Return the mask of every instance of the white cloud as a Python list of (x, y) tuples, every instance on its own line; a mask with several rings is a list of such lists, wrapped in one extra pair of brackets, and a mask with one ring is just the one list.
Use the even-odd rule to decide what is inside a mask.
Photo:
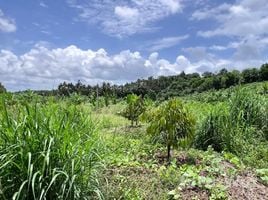
[(30, 88), (35, 89), (40, 89), (51, 88), (63, 81), (76, 81), (79, 79), (86, 81), (88, 83), (93, 83), (100, 82), (105, 80), (110, 81), (118, 81), (134, 80), (139, 77), (147, 77), (150, 73), (150, 69), (144, 66), (145, 60), (138, 52), (130, 52), (129, 50), (123, 51), (118, 54), (110, 56), (103, 48), (97, 51), (87, 50), (82, 50), (74, 46), (70, 46), (63, 49), (59, 48), (55, 49), (49, 49), (41, 45), (37, 45), (28, 52), (20, 56), (16, 55), (10, 51), (4, 50), (0, 51), (0, 69), (1, 67), (0, 79), (8, 88), (14, 90)]
[(130, 8), (126, 6), (116, 6), (114, 12), (119, 18), (125, 19), (132, 20), (132, 18), (134, 18), (138, 17), (139, 13), (139, 11), (138, 10), (134, 8)]
[(182, 5), (178, 2), (180, 1), (174, 0), (160, 0), (160, 1), (162, 4), (167, 6), (171, 12), (171, 13), (175, 14), (176, 13), (180, 10), (182, 9)]
[(210, 37), (218, 35), (233, 36), (242, 37), (246, 37), (250, 35), (261, 36), (267, 34), (268, 24), (268, 0), (240, 0), (233, 4), (228, 4), (224, 3), (217, 7), (211, 8), (206, 8), (202, 10), (198, 10), (193, 13), (192, 19), (197, 20), (211, 19), (217, 21), (219, 25), (216, 29), (209, 30), (205, 31), (199, 31), (198, 35), (205, 37)]
[(16, 25), (14, 20), (5, 16), (1, 9), (0, 10), (0, 32), (15, 32), (16, 30)]
[(206, 30), (199, 30), (198, 35), (203, 37), (208, 38), (216, 36), (225, 36), (232, 40), (225, 45), (216, 45), (209, 47), (210, 50), (217, 51), (227, 50), (231, 49), (235, 51), (232, 58), (237, 61), (245, 62), (245, 60), (252, 60), (263, 59), (265, 53), (268, 49), (267, 42), (268, 18), (268, 0), (238, 0), (231, 4), (224, 3), (216, 7), (209, 6), (205, 8), (200, 10), (196, 10), (192, 15), (192, 20), (211, 20), (216, 22), (216, 25), (214, 29)]
[(198, 60), (193, 60), (183, 55), (178, 55), (174, 62), (160, 58), (157, 52), (152, 53), (148, 58), (144, 57), (138, 52), (133, 52), (126, 50), (114, 55), (109, 55), (103, 48), (96, 51), (90, 50), (83, 50), (73, 45), (65, 48), (59, 48), (51, 49), (39, 43), (34, 48), (22, 55), (15, 55), (12, 51), (0, 50), (0, 80), (9, 90), (34, 89), (51, 89), (63, 81), (74, 82), (81, 79), (84, 83), (91, 84), (100, 83), (104, 81), (108, 81), (114, 83), (122, 83), (135, 80), (139, 78), (145, 78), (150, 76), (169, 75), (179, 74), (182, 70), (188, 73), (197, 72), (202, 73), (205, 71), (218, 71), (223, 67), (231, 69), (241, 69), (254, 66), (258, 67), (268, 60), (258, 60), (251, 58), (244, 60), (234, 58), (229, 60), (220, 59), (215, 56), (206, 56), (202, 57)]
[(178, 45), (181, 41), (185, 40), (190, 37), (188, 36), (190, 35), (182, 35), (184, 36), (170, 37), (166, 37), (159, 39), (156, 40), (147, 45), (149, 47), (144, 47), (146, 48), (150, 51), (157, 51), (168, 48)]
[(155, 22), (171, 15), (177, 14), (182, 11), (182, 7), (181, 0), (133, 0), (129, 1), (119, 0), (107, 0), (105, 1), (93, 0), (89, 2), (81, 2), (78, 0), (68, 0), (69, 5), (74, 8), (80, 11), (79, 19), (89, 23), (99, 24), (102, 31), (106, 34), (113, 36), (120, 37), (129, 36), (137, 33), (148, 32), (153, 31), (159, 28), (154, 26)]

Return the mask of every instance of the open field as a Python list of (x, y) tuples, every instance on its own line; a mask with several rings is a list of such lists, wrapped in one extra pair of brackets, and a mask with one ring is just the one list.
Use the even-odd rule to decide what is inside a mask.
[[(194, 135), (189, 145), (179, 145), (171, 150), (171, 160), (167, 162), (166, 147), (162, 140), (147, 133), (148, 123), (143, 121), (137, 126), (131, 126), (130, 121), (123, 117), (122, 113), (128, 104), (122, 99), (107, 106), (102, 101), (94, 105), (86, 98), (81, 99), (73, 98), (40, 97), (30, 93), (13, 95), (9, 94), (2, 94), (0, 125), (0, 199), (135, 199), (268, 199), (268, 92), (265, 88), (268, 83), (263, 82), (230, 88), (225, 90), (213, 91), (180, 97), (179, 100), (194, 118)], [(149, 102), (146, 106), (147, 111), (153, 110), (164, 102)]]

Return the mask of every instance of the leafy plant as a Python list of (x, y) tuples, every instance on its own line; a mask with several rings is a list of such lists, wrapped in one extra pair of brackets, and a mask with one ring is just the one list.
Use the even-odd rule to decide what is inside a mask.
[(138, 126), (138, 120), (140, 116), (145, 110), (145, 106), (143, 98), (134, 94), (129, 94), (127, 97), (126, 102), (127, 100), (127, 106), (123, 112), (123, 116), (128, 119), (131, 120), (131, 126), (134, 126), (134, 121)]
[(186, 166), (185, 168), (181, 168), (180, 181), (179, 185), (173, 190), (171, 190), (168, 194), (174, 198), (172, 199), (180, 199), (183, 189), (188, 188), (199, 188), (203, 190), (207, 190), (209, 193), (209, 199), (212, 200), (218, 200), (223, 199), (221, 200), (227, 199), (227, 196), (226, 187), (220, 184), (216, 184), (214, 179), (213, 177), (205, 176), (200, 175), (201, 169), (193, 166)]
[(264, 184), (268, 185), (268, 168), (264, 169), (257, 169), (256, 171), (258, 176)]
[(171, 155), (170, 156), (171, 147), (176, 148), (180, 144), (184, 143), (190, 145), (192, 138), (193, 138), (195, 121), (189, 111), (183, 106), (182, 102), (176, 99), (172, 99), (165, 103), (164, 103), (155, 110), (146, 114), (145, 119), (150, 123), (147, 129), (147, 133), (154, 136), (160, 137), (165, 144), (167, 148), (167, 160), (169, 163)]

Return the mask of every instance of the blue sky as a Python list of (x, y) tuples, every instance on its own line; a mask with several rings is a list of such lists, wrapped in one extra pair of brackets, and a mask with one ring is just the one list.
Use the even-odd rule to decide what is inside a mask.
[(210, 71), (216, 72), (223, 68), (242, 70), (249, 67), (258, 67), (263, 63), (267, 62), (268, 42), (268, 0), (228, 0), (224, 1), (206, 0), (56, 0), (0, 0), (0, 80), (9, 90), (40, 89), (48, 89), (55, 88), (60, 82), (81, 80), (85, 83), (94, 84), (106, 81), (114, 83), (122, 83), (152, 76), (179, 74), (182, 70), (188, 73)]

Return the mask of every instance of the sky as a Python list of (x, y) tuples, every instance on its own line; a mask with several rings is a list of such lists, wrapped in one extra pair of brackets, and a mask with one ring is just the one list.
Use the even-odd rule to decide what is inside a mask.
[(58, 84), (64, 81), (73, 82), (80, 80), (85, 84), (95, 84), (107, 81), (116, 84), (121, 84), (150, 76), (173, 75), (183, 72), (190, 73), (197, 72), (201, 74), (206, 71), (216, 72), (223, 68), (241, 70), (251, 67), (258, 67), (262, 64), (268, 62), (268, 0), (228, 0), (224, 1), (206, 0), (26, 0), (0, 0), (0, 81), (8, 90), (13, 91), (32, 89), (50, 89), (57, 88)]

